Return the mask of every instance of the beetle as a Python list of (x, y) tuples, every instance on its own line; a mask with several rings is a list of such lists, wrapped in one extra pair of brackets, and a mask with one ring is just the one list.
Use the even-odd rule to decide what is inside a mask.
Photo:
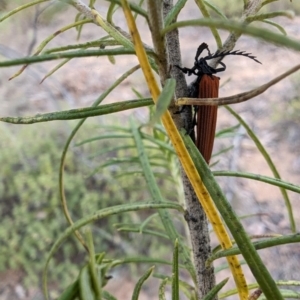
[[(211, 53), (206, 43), (201, 43), (196, 52), (194, 66), (191, 68), (181, 67), (178, 65), (174, 65), (188, 76), (192, 75), (196, 75), (197, 77), (195, 81), (193, 81), (189, 89), (188, 97), (193, 98), (214, 98), (218, 97), (219, 85), (219, 77), (213, 75), (214, 74), (225, 71), (227, 66), (220, 60), (229, 55), (238, 55), (247, 57), (254, 60), (255, 62), (260, 63), (256, 58), (256, 57), (244, 51), (234, 50), (236, 51), (229, 51), (217, 52), (214, 54)], [(207, 163), (209, 163), (213, 147), (216, 126), (217, 114), (217, 106), (207, 106), (194, 106), (194, 114), (191, 133), (194, 132), (194, 128), (196, 125), (196, 137), (195, 144)], [(219, 58), (221, 67), (217, 68), (214, 68), (209, 65), (207, 61)], [(208, 53), (208, 55), (204, 57), (199, 57), (205, 49)]]

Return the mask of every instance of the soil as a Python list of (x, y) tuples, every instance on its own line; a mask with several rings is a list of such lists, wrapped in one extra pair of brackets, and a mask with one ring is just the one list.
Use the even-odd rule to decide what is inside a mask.
[[(98, 95), (100, 91), (106, 88), (130, 66), (137, 64), (137, 60), (133, 55), (125, 59), (116, 56), (116, 64), (112, 65), (107, 59), (97, 58), (74, 59), (40, 85), (39, 82), (56, 63), (50, 62), (30, 66), (17, 78), (10, 81), (6, 80), (20, 67), (1, 69), (0, 80), (1, 116), (10, 116), (31, 115), (47, 111), (88, 106)], [(287, 181), (299, 185), (300, 181), (300, 119), (298, 115), (300, 111), (293, 107), (293, 103), (299, 101), (299, 84), (300, 74), (298, 73), (282, 81), (268, 90), (263, 94), (249, 101), (232, 106), (255, 132), (271, 156), (282, 178)], [(220, 177), (220, 183), (239, 216), (256, 214), (242, 221), (249, 235), (286, 234), (291, 232), (289, 221), (283, 198), (278, 188), (255, 181), (230, 177), (224, 179)], [(232, 95), (249, 90), (269, 81), (281, 73), (286, 71), (300, 62), (300, 54), (283, 47), (279, 47), (243, 35), (236, 44), (236, 49), (252, 52), (263, 65), (258, 64), (251, 60), (243, 57), (226, 57), (227, 71), (219, 75), (224, 86), (220, 89), (220, 97)], [(26, 55), (30, 44), (36, 39), (34, 48), (47, 36), (67, 24), (65, 14), (58, 15), (55, 23), (46, 24), (39, 22), (37, 31), (32, 27), (34, 11), (28, 11), (23, 18), (13, 17), (20, 26), (8, 27), (0, 32), (0, 52), (6, 59)], [(234, 149), (216, 159), (220, 160), (213, 170), (223, 170), (242, 171), (272, 176), (270, 168), (243, 128), (238, 128), (238, 135), (232, 138), (217, 139), (215, 143), (215, 152), (234, 144)], [(260, 251), (262, 258), (276, 280), (299, 280), (300, 258), (299, 243)], [(192, 67), (196, 48), (203, 41), (210, 45), (212, 53), (216, 47), (212, 36), (208, 29), (190, 28), (180, 30), (182, 57), (182, 66)], [(43, 299), (39, 291), (25, 290), (22, 284), (22, 272), (9, 270), (0, 275), (0, 300), (12, 299)], [(137, 72), (109, 96), (105, 102), (117, 101), (125, 99), (135, 99), (131, 87), (137, 88), (143, 95), (147, 92), (141, 73)], [(291, 37), (300, 39), (300, 17), (296, 17), (292, 20), (277, 19)], [(237, 121), (225, 108), (219, 108), (218, 129), (236, 125)], [(289, 192), (298, 229), (300, 225), (300, 194)], [(75, 30), (71, 33), (59, 35), (47, 46), (51, 47), (66, 44), (66, 39), (74, 42), (76, 35)], [(97, 38), (98, 34), (94, 25), (88, 25), (83, 31), (82, 42)], [(128, 286), (128, 291), (132, 290), (134, 284), (129, 278), (125, 280), (123, 276), (121, 281), (116, 280), (109, 285), (110, 290), (115, 292), (121, 284)], [(189, 5), (182, 16), (197, 17), (194, 6)], [(141, 119), (145, 118), (144, 110), (135, 110), (134, 115)], [(143, 40), (151, 45), (149, 33), (143, 31)], [(146, 291), (141, 299), (156, 299)], [(221, 271), (217, 276), (219, 280), (224, 279), (227, 274)], [(129, 295), (119, 294), (119, 299), (131, 299)], [(69, 9), (67, 18), (72, 19), (75, 13)], [(227, 33), (221, 30), (222, 41), (226, 39)], [(120, 19), (118, 25), (126, 29), (124, 21)], [(131, 112), (126, 112), (121, 115), (126, 119)], [(249, 271), (245, 269), (250, 282), (252, 279)], [(217, 242), (212, 235), (212, 242), (215, 246)], [(139, 25), (144, 28), (144, 24)]]

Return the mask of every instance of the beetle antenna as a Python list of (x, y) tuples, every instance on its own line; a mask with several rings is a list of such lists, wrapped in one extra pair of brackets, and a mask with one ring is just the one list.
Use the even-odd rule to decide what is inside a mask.
[(261, 62), (257, 60), (255, 56), (251, 55), (251, 53), (247, 53), (244, 51), (237, 50), (233, 51), (224, 51), (219, 53), (217, 52), (206, 58), (207, 59), (211, 59), (219, 57), (223, 57), (229, 55), (239, 55), (247, 57), (255, 61), (256, 62), (261, 64)]
[(195, 61), (197, 61), (199, 57), (203, 51), (203, 50), (207, 49), (210, 56), (210, 52), (207, 44), (206, 43), (202, 43), (198, 48), (195, 56)]

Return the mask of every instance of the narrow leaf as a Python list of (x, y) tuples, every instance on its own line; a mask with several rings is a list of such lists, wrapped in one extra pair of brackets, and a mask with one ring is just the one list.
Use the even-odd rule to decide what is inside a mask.
[[(72, 131), (65, 144), (62, 153), (60, 161), (59, 172), (59, 191), (61, 203), (63, 210), (63, 212), (69, 224), (72, 225), (73, 221), (71, 216), (69, 212), (64, 188), (64, 169), (66, 156), (71, 143), (74, 137), (83, 124), (87, 120), (84, 118), (78, 122), (78, 123)], [(123, 74), (107, 89), (94, 101), (91, 108), (96, 108), (106, 97), (111, 91), (138, 69), (139, 69), (139, 65), (135, 65)], [(81, 235), (78, 231), (75, 231), (75, 235), (81, 244), (87, 249), (87, 247)], [(47, 299), (48, 296), (47, 294), (46, 279), (46, 274), (45, 276), (44, 287), (44, 291)], [(47, 265), (46, 263), (45, 269), (47, 269)]]
[(129, 54), (133, 55), (135, 54), (134, 50), (122, 47), (118, 47), (120, 48), (108, 49), (86, 50), (81, 50), (64, 52), (60, 52), (48, 54), (43, 54), (36, 56), (32, 56), (15, 59), (3, 61), (0, 62), (0, 67), (6, 67), (19, 65), (26, 64), (37, 63), (45, 61), (49, 61), (61, 59), (65, 58), (69, 59), (72, 58), (87, 57), (96, 56), (119, 55)]
[(166, 80), (165, 85), (162, 91), (157, 100), (156, 105), (156, 109), (151, 121), (150, 120), (150, 124), (154, 124), (159, 121), (161, 117), (167, 110), (170, 103), (174, 96), (174, 94), (176, 83), (175, 79), (171, 78)]
[(179, 300), (179, 276), (178, 257), (178, 241), (176, 238), (175, 242), (173, 255), (172, 274), (172, 300)]
[(87, 265), (82, 268), (82, 269), (79, 276), (79, 284), (80, 296), (82, 300), (96, 300), (92, 285), (91, 278), (88, 265)]
[[(281, 294), (284, 299), (300, 299), (300, 293), (296, 291), (284, 289), (280, 289)], [(267, 296), (261, 295), (259, 299), (262, 300), (268, 300)]]
[(104, 105), (97, 107), (90, 107), (63, 111), (41, 114), (31, 117), (4, 117), (0, 118), (0, 121), (8, 123), (19, 124), (30, 124), (42, 122), (47, 122), (57, 120), (64, 120), (85, 119), (85, 118), (97, 116), (109, 114), (134, 108), (148, 106), (153, 104), (153, 100), (150, 98), (139, 100), (134, 100), (124, 101), (117, 103), (110, 104)]
[(293, 19), (295, 15), (296, 14), (292, 11), (274, 11), (274, 12), (258, 14), (249, 16), (246, 19), (247, 22), (259, 21), (263, 21), (264, 20), (281, 16), (288, 17), (286, 18)]
[(213, 174), (215, 176), (230, 176), (235, 177), (246, 178), (263, 182), (282, 188), (292, 191), (293, 191), (300, 194), (300, 186), (282, 180), (277, 178), (274, 178), (257, 174), (249, 173), (245, 172), (225, 171), (214, 171)]
[[(275, 178), (280, 179), (281, 179), (281, 177), (272, 159), (267, 151), (260, 141), (256, 134), (254, 132), (241, 116), (234, 111), (231, 107), (227, 106), (224, 107), (240, 122), (240, 123), (246, 130), (248, 134), (255, 144), (257, 148), (261, 153), (266, 161), (273, 174)], [(290, 225), (292, 232), (296, 232), (296, 226), (294, 217), (293, 210), (289, 197), (286, 190), (284, 188), (280, 188), (280, 190), (284, 199), (286, 208), (288, 213), (290, 224)]]
[(283, 35), (287, 35), (287, 33), (283, 27), (284, 26), (282, 26), (276, 22), (268, 20), (264, 20), (261, 22), (263, 22), (272, 26), (273, 26), (279, 30)]
[[(172, 118), (168, 110), (162, 117), (162, 122), (172, 142), (184, 169), (194, 189), (199, 201), (202, 205), (212, 224), (218, 224), (213, 228), (215, 229), (219, 239), (222, 242), (227, 241), (229, 246), (230, 241), (229, 237), (222, 221), (216, 210), (212, 200), (205, 187), (187, 150)], [(127, 22), (128, 28), (131, 33), (135, 48), (136, 54), (138, 58), (150, 92), (155, 103), (160, 93), (159, 88), (152, 71), (144, 48), (142, 43), (141, 38), (127, 2), (126, 0), (121, 0), (122, 5)], [(194, 266), (190, 266), (189, 270), (192, 276), (194, 282), (196, 282)], [(239, 278), (234, 278), (239, 282), (241, 282), (241, 274), (239, 274)], [(161, 34), (165, 34), (165, 30), (163, 30)], [(227, 246), (227, 242), (223, 244)], [(171, 24), (168, 28), (172, 26)]]
[(225, 14), (223, 14), (223, 13), (219, 8), (209, 1), (204, 0), (203, 3), (204, 1), (205, 5), (212, 9), (213, 11), (223, 19), (227, 20), (227, 18)]
[(178, 15), (185, 5), (187, 1), (188, 0), (178, 0), (174, 5), (171, 10), (165, 18), (164, 22), (166, 23), (163, 25), (167, 26), (175, 20), (176, 20)]
[[(65, 230), (55, 242), (50, 251), (47, 257), (45, 265), (43, 272), (43, 289), (45, 297), (48, 300), (49, 298), (47, 286), (47, 273), (50, 260), (61, 245), (65, 240), (67, 238), (80, 228), (90, 223), (105, 217), (121, 213), (146, 209), (158, 209), (169, 208), (176, 209), (182, 212), (184, 211), (181, 205), (172, 202), (156, 203), (127, 203), (122, 205), (118, 205), (113, 207), (109, 207), (95, 212), (91, 215), (85, 217), (74, 223)], [(84, 274), (84, 275), (86, 279), (87, 274)]]
[[(164, 238), (168, 240), (169, 238), (166, 234), (162, 234), (161, 232), (150, 230), (143, 230), (143, 234), (148, 234), (153, 236), (154, 237), (159, 237)], [(138, 228), (122, 227), (116, 229), (119, 231), (122, 232), (131, 232), (140, 233), (140, 229)]]
[(227, 278), (225, 279), (219, 283), (202, 299), (205, 300), (211, 300), (215, 299), (215, 298), (220, 290), (224, 287), (227, 282), (228, 282), (229, 278)]
[(139, 296), (142, 286), (147, 279), (149, 278), (152, 273), (154, 269), (154, 266), (152, 267), (140, 278), (135, 287), (134, 290), (133, 294), (131, 299), (134, 300), (138, 300)]
[(139, 230), (141, 234), (142, 233), (144, 232), (144, 228), (152, 221), (152, 219), (157, 217), (158, 215), (158, 213), (155, 213), (151, 215), (145, 219), (143, 223), (139, 226)]
[[(261, 241), (259, 241), (253, 242), (253, 247), (257, 250), (263, 249), (276, 246), (288, 244), (293, 243), (299, 243), (300, 241), (300, 234), (296, 232), (296, 234), (289, 235), (271, 238)], [(241, 250), (237, 247), (232, 247), (231, 249), (223, 250), (216, 253), (210, 256), (207, 261), (208, 264), (212, 263), (212, 261), (217, 259), (223, 257), (234, 255), (243, 254)]]
[(89, 251), (89, 269), (91, 280), (92, 285), (96, 300), (101, 298), (102, 289), (101, 278), (97, 276), (97, 267), (95, 257), (95, 252), (93, 239), (91, 230), (89, 227), (87, 230), (87, 244)]
[(102, 298), (106, 300), (117, 300), (117, 298), (116, 298), (108, 292), (104, 290), (103, 292), (102, 290)]
[[(92, 21), (90, 20), (85, 19), (68, 25), (62, 28), (61, 28), (54, 33), (49, 36), (41, 42), (37, 49), (34, 53), (33, 56), (38, 56), (47, 44), (52, 40), (58, 35), (68, 30), (81, 24), (89, 23)], [(20, 70), (13, 75), (13, 76), (8, 79), (11, 80), (15, 78), (21, 74), (26, 68), (29, 65), (27, 64), (23, 66), (22, 66)]]
[(166, 279), (163, 279), (159, 287), (159, 300), (166, 300), (165, 293), (165, 289), (168, 282), (168, 278), (164, 278)]
[(68, 286), (58, 298), (57, 300), (74, 300), (78, 297), (79, 291), (79, 283), (77, 279), (75, 282)]
[(35, 5), (45, 2), (50, 1), (48, 0), (36, 0), (31, 2), (30, 2), (16, 8), (6, 14), (0, 18), (0, 23), (11, 16), (21, 11), (34, 5)]
[[(183, 132), (182, 136), (185, 143), (200, 175), (218, 210), (223, 218), (233, 237), (237, 245), (241, 251), (248, 265), (263, 291), (266, 296), (270, 299), (283, 300), (283, 299), (273, 279), (255, 249), (237, 216), (225, 197), (220, 187), (214, 178), (209, 168), (193, 142), (187, 134)], [(240, 267), (239, 263), (235, 267)]]
[(43, 78), (40, 83), (41, 84), (49, 77), (62, 67), (72, 59), (66, 59), (64, 60), (55, 67), (48, 72)]
[[(146, 11), (140, 6), (132, 2), (130, 2), (129, 5), (130, 9), (134, 12), (142, 16), (146, 19), (148, 19), (148, 16), (147, 11)], [(107, 1), (118, 4), (120, 7), (121, 5), (121, 0), (107, 0)]]
[[(149, 191), (153, 200), (159, 203), (163, 203), (165, 201), (162, 195), (159, 187), (157, 183), (147, 154), (145, 150), (141, 134), (132, 120), (131, 123), (132, 132), (137, 149), (140, 161), (148, 188)], [(170, 240), (174, 242), (177, 238), (180, 240), (179, 234), (174, 226), (171, 214), (166, 210), (158, 210), (159, 215), (167, 235), (168, 235)], [(193, 279), (195, 279), (194, 274), (194, 269), (190, 257), (189, 251), (184, 247), (180, 245), (180, 253), (186, 265), (187, 270), (189, 271)]]
[(299, 51), (300, 49), (300, 43), (298, 39), (290, 38), (281, 34), (275, 33), (269, 30), (252, 26), (245, 26), (245, 23), (243, 23), (231, 20), (220, 20), (214, 19), (205, 18), (201, 19), (197, 19), (173, 23), (163, 29), (162, 34), (165, 34), (171, 31), (182, 27), (195, 26), (206, 26), (225, 29), (231, 31), (236, 31), (242, 34), (253, 36), (262, 39), (266, 42), (272, 42), (278, 45), (280, 45)]

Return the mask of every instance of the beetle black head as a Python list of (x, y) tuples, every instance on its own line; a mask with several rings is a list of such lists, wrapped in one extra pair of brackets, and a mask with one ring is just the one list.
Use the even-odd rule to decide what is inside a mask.
[[(252, 59), (258, 63), (262, 63), (256, 59), (256, 57), (251, 55), (251, 53), (247, 53), (244, 51), (234, 50), (236, 51), (228, 51), (216, 52), (215, 54), (211, 54), (207, 44), (206, 43), (202, 43), (198, 48), (196, 52), (194, 66), (191, 68), (181, 68), (180, 66), (176, 65), (175, 66), (181, 70), (181, 71), (189, 76), (192, 74), (197, 75), (195, 76), (200, 76), (204, 74), (212, 75), (226, 70), (226, 66), (223, 62), (219, 61), (219, 63), (222, 67), (218, 68), (214, 68), (208, 65), (207, 61), (211, 59), (218, 58), (220, 58), (220, 60), (224, 57), (228, 55), (239, 55), (247, 57), (251, 59)], [(204, 57), (200, 58), (199, 57), (204, 50), (208, 50), (208, 55)]]

